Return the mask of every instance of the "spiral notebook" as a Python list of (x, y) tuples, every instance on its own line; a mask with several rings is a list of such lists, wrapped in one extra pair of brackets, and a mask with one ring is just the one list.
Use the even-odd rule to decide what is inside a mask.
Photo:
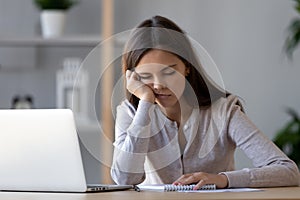
[[(138, 188), (142, 191), (142, 190), (155, 191), (167, 192), (176, 191), (192, 191), (195, 185), (196, 184), (186, 185), (177, 185), (167, 184), (164, 184), (160, 185), (137, 185)], [(216, 190), (216, 185), (214, 184), (207, 184), (198, 189), (199, 190)]]

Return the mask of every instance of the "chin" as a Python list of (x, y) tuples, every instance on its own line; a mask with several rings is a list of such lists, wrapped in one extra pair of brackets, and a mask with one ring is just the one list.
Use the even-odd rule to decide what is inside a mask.
[(164, 108), (168, 108), (173, 107), (176, 105), (177, 101), (156, 101), (156, 103), (160, 106)]

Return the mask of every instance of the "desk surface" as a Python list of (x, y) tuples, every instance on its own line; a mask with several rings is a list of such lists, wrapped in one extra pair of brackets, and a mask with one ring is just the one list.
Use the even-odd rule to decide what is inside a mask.
[(168, 200), (172, 200), (197, 199), (245, 199), (249, 200), (260, 199), (300, 199), (300, 187), (282, 187), (278, 188), (262, 188), (263, 191), (255, 192), (237, 192), (215, 193), (191, 193), (169, 192), (156, 192), (144, 191), (140, 192), (132, 191), (123, 191), (113, 192), (76, 194), (72, 193), (49, 193), (27, 192), (0, 192), (0, 199), (11, 200), (30, 200), (34, 199), (53, 200), (61, 200), (59, 199), (68, 200), (97, 200), (101, 199), (124, 200), (130, 200), (141, 199), (145, 200), (152, 199), (162, 200), (164, 199)]

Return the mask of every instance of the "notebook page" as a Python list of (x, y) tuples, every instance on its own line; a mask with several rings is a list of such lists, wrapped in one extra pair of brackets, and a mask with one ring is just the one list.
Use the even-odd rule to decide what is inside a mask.
[(256, 192), (263, 191), (262, 189), (250, 188), (231, 188), (229, 189), (224, 189), (208, 190), (199, 190), (183, 191), (177, 191), (180, 192), (185, 192), (202, 193), (208, 193), (206, 192), (213, 193), (230, 192)]

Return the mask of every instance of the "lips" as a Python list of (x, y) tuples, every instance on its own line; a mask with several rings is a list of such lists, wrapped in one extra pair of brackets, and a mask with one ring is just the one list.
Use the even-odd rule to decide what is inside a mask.
[(159, 99), (163, 99), (167, 98), (171, 96), (170, 94), (159, 94), (155, 93), (155, 97)]

